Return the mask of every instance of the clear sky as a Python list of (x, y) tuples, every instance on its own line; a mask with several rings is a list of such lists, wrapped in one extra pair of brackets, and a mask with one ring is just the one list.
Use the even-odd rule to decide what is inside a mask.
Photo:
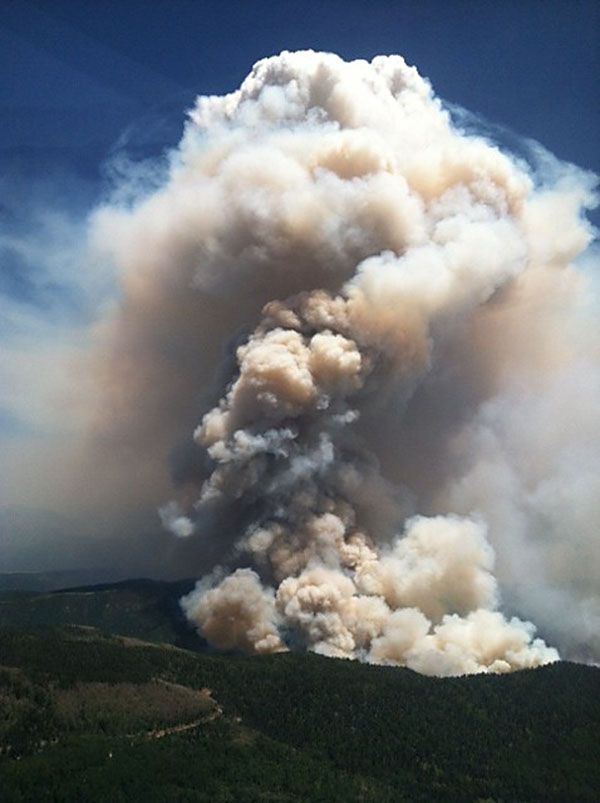
[[(72, 0), (4, 0), (0, 20), (0, 171), (6, 191), (4, 225), (11, 227), (11, 212), (22, 218), (14, 204), (31, 198), (32, 186), (53, 198), (62, 193), (64, 204), (95, 197), (101, 166), (110, 152), (126, 143), (133, 155), (155, 155), (179, 139), (184, 111), (198, 94), (220, 94), (235, 89), (257, 59), (287, 49), (311, 48), (333, 51), (348, 59), (398, 52), (430, 79), (437, 94), (521, 135), (534, 138), (560, 158), (600, 173), (600, 109), (598, 86), (600, 52), (599, 5), (593, 0), (538, 0), (491, 2), (484, 0), (391, 0), (307, 2), (205, 2), (201, 0), (126, 0), (90, 0), (84, 4)], [(25, 292), (23, 281), (3, 260), (0, 287), (9, 292)]]
[[(430, 79), (438, 96), (522, 135), (536, 139), (559, 158), (600, 173), (600, 105), (597, 86), (600, 69), (599, 5), (593, 0), (502, 0), (426, 0), (314, 1), (205, 2), (201, 0), (126, 0), (90, 0), (84, 4), (71, 0), (3, 0), (0, 21), (0, 175), (4, 192), (2, 226), (9, 228), (29, 215), (33, 197), (66, 206), (91, 204), (99, 191), (102, 166), (110, 153), (124, 144), (135, 157), (156, 155), (179, 140), (184, 113), (197, 94), (221, 94), (236, 88), (257, 59), (288, 49), (309, 48), (334, 51), (348, 60), (398, 52)], [(0, 266), (0, 290), (10, 294), (35, 295), (22, 271), (5, 255)]]
[[(326, 0), (237, 2), (193, 0), (2, 0), (0, 7), (0, 312), (0, 336), (5, 347), (0, 382), (0, 447), (5, 450), (4, 471), (15, 444), (42, 437), (54, 423), (45, 419), (47, 394), (52, 392), (52, 354), (74, 328), (90, 317), (105, 289), (101, 281), (73, 282), (85, 233), (85, 217), (106, 188), (108, 165), (115, 153), (125, 150), (134, 158), (153, 157), (178, 143), (185, 114), (198, 94), (222, 94), (236, 88), (257, 59), (286, 50), (309, 48), (336, 52), (346, 60), (398, 52), (430, 80), (437, 95), (521, 136), (533, 138), (561, 159), (600, 173), (599, 32), (600, 5), (593, 0), (418, 0)], [(38, 385), (43, 385), (45, 396), (36, 396)]]
[(236, 87), (257, 59), (287, 49), (311, 48), (334, 51), (346, 59), (398, 52), (431, 80), (438, 95), (537, 140), (562, 159), (599, 171), (600, 114), (598, 93), (599, 57), (599, 5), (592, 0), (505, 0), (496, 3), (485, 0), (391, 0), (304, 2), (273, 1), (208, 3), (203, 0), (126, 0), (90, 0), (84, 4), (72, 0), (3, 0), (0, 22), (0, 101), (3, 113), (0, 141), (2, 162), (15, 156), (63, 159), (76, 167), (93, 169), (126, 128), (152, 116), (156, 122), (169, 118), (172, 128), (155, 125), (153, 147), (176, 139), (182, 110), (197, 93), (222, 93)]

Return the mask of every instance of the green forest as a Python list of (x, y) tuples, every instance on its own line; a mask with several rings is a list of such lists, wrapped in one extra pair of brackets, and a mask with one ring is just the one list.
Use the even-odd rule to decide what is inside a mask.
[(429, 679), (402, 668), (380, 667), (306, 654), (284, 654), (260, 657), (199, 653), (79, 626), (18, 628), (0, 627), (0, 786), (2, 803), (29, 801), (290, 801), (507, 801), (596, 801), (600, 780), (600, 668), (564, 663), (507, 675)]

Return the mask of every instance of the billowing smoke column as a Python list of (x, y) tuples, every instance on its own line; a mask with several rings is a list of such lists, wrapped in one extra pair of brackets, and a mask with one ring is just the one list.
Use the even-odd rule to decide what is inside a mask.
[[(576, 169), (546, 162), (553, 179), (538, 187), (528, 169), (481, 138), (457, 130), (426, 82), (398, 56), (346, 63), (333, 54), (287, 53), (259, 62), (237, 92), (223, 97), (199, 97), (165, 187), (130, 213), (105, 212), (96, 225), (117, 236), (116, 255), (126, 267), (124, 285), (130, 309), (154, 308), (173, 322), (172, 339), (196, 354), (196, 384), (216, 370), (220, 343), (233, 336), (232, 354), (221, 366), (222, 394), (194, 431), (195, 448), (208, 454), (208, 469), (191, 472), (200, 492), (191, 512), (172, 502), (161, 509), (162, 522), (178, 536), (197, 540), (199, 550), (220, 539), (224, 545), (218, 567), (182, 602), (186, 613), (212, 645), (261, 653), (301, 647), (329, 655), (407, 666), (428, 674), (503, 672), (558, 660), (558, 652), (535, 637), (533, 624), (502, 615), (496, 569), (514, 611), (550, 612), (543, 625), (567, 647), (596, 649), (600, 606), (585, 569), (579, 578), (559, 559), (573, 550), (592, 560), (597, 511), (589, 510), (582, 532), (560, 532), (566, 520), (560, 503), (549, 504), (553, 486), (560, 487), (566, 509), (574, 492), (572, 460), (588, 484), (582, 505), (592, 505), (590, 491), (599, 486), (592, 410), (574, 400), (573, 382), (597, 377), (597, 358), (578, 321), (585, 293), (580, 275), (571, 263), (592, 238), (578, 211), (590, 202), (589, 179)], [(574, 415), (578, 423), (567, 433), (564, 415)]]

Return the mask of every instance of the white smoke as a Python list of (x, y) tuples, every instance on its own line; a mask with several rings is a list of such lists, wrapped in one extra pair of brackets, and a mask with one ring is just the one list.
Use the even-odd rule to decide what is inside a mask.
[(126, 376), (148, 375), (159, 412), (163, 439), (180, 432), (183, 405), (191, 406), (193, 389), (216, 372), (225, 339), (237, 339), (221, 397), (195, 427), (194, 444), (209, 457), (208, 468), (187, 473), (200, 490), (188, 515), (174, 502), (161, 509), (162, 522), (177, 535), (203, 545), (221, 540), (223, 572), (205, 580), (183, 602), (187, 615), (215, 646), (265, 652), (300, 645), (327, 654), (408, 666), (429, 674), (504, 671), (558, 660), (558, 652), (534, 636), (534, 625), (500, 613), (501, 590), (514, 612), (535, 614), (566, 654), (598, 653), (597, 542), (600, 482), (598, 436), (592, 420), (600, 396), (597, 341), (583, 334), (587, 286), (574, 261), (593, 237), (580, 212), (593, 201), (591, 176), (547, 159), (545, 184), (531, 170), (484, 139), (458, 131), (427, 82), (398, 56), (346, 63), (334, 55), (300, 51), (262, 60), (234, 94), (198, 99), (165, 186), (131, 210), (107, 208), (96, 217), (95, 230), (121, 271), (124, 301), (108, 339), (131, 347), (108, 359), (119, 398), (132, 399), (139, 386)]

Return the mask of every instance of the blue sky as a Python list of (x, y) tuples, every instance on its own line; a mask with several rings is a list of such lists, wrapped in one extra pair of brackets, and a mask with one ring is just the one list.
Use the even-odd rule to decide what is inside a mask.
[(540, 141), (559, 157), (598, 171), (600, 118), (597, 85), (599, 70), (599, 10), (594, 0), (505, 0), (501, 3), (484, 0), (424, 0), (420, 2), (335, 0), (327, 2), (204, 2), (200, 0), (140, 0), (40, 1), (4, 0), (0, 25), (0, 98), (4, 121), (0, 133), (0, 157), (3, 162), (19, 156), (28, 159), (32, 171), (42, 158), (62, 161), (75, 169), (92, 171), (126, 128), (155, 117), (154, 140), (145, 144), (157, 147), (176, 140), (182, 112), (197, 93), (222, 93), (237, 86), (255, 60), (288, 49), (310, 48), (333, 50), (346, 59), (398, 52), (430, 78), (439, 96)]
[(86, 216), (106, 191), (117, 154), (126, 151), (134, 159), (158, 156), (180, 139), (185, 113), (198, 94), (220, 94), (236, 89), (257, 59), (286, 50), (309, 48), (338, 52), (344, 59), (371, 58), (378, 54), (398, 53), (430, 80), (437, 95), (515, 133), (536, 140), (560, 158), (600, 173), (599, 5), (592, 0), (420, 0), (368, 0), (220, 2), (197, 0), (29, 0), (3, 0), (0, 7), (0, 332), (3, 347), (0, 386), (0, 448), (5, 449), (4, 465), (11, 464), (14, 444), (55, 433), (56, 420), (46, 404), (79, 329), (96, 314), (98, 303), (110, 294), (108, 278), (96, 275), (84, 259)]
[[(599, 5), (591, 0), (538, 0), (491, 2), (484, 0), (424, 0), (420, 2), (335, 0), (327, 2), (205, 2), (201, 0), (144, 0), (76, 2), (72, 0), (4, 1), (0, 23), (0, 183), (3, 197), (0, 219), (3, 232), (27, 239), (30, 229), (39, 237), (48, 220), (40, 221), (48, 209), (62, 209), (72, 222), (93, 205), (106, 183), (107, 158), (124, 148), (135, 159), (156, 155), (178, 142), (185, 112), (197, 94), (220, 94), (235, 89), (257, 59), (287, 49), (311, 48), (335, 51), (345, 58), (369, 58), (381, 53), (399, 53), (430, 79), (438, 95), (520, 135), (537, 140), (560, 158), (600, 173), (600, 106), (597, 87), (600, 64)], [(14, 248), (4, 249), (0, 270), (0, 290), (13, 299), (34, 303), (49, 314), (76, 315), (85, 309), (84, 300), (65, 290), (58, 278), (36, 282), (34, 265)], [(599, 223), (598, 211), (591, 218)]]

